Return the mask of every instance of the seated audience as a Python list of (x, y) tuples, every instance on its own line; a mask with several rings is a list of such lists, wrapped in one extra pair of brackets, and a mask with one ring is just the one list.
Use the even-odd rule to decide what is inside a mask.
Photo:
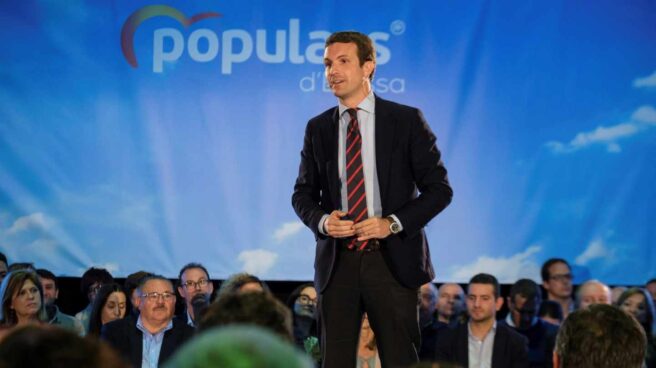
[(646, 338), (643, 330), (635, 319), (613, 306), (600, 304), (595, 304), (585, 308), (579, 309), (566, 318), (561, 326), (558, 334), (553, 358), (554, 368), (641, 368), (645, 357)]
[(72, 316), (62, 313), (56, 304), (59, 294), (57, 279), (53, 273), (45, 269), (37, 269), (36, 273), (39, 277), (44, 296), (44, 302), (47, 315), (47, 319), (49, 324), (61, 326), (61, 327), (72, 330), (80, 335), (84, 335), (84, 330), (80, 322)]
[(176, 298), (171, 281), (159, 275), (152, 275), (142, 279), (137, 289), (139, 294), (138, 308), (140, 312), (138, 317), (131, 316), (105, 324), (101, 330), (101, 337), (107, 341), (118, 350), (121, 355), (131, 363), (134, 367), (153, 368), (165, 363), (168, 358), (193, 335), (194, 329), (181, 320), (174, 318), (174, 310)]
[(225, 294), (212, 303), (201, 320), (198, 327), (198, 331), (204, 331), (213, 327), (230, 325), (235, 324), (251, 324), (260, 326), (268, 329), (277, 334), (284, 339), (293, 342), (291, 313), (288, 308), (269, 293), (252, 292), (242, 293), (237, 293)]
[(652, 300), (656, 300), (656, 278), (652, 278), (654, 279), (651, 279), (646, 283), (645, 288), (648, 290), (652, 297)]
[(256, 276), (244, 272), (235, 274), (224, 280), (217, 292), (216, 298), (218, 299), (226, 294), (252, 292), (270, 292), (268, 286)]
[(313, 368), (313, 363), (289, 342), (279, 338), (279, 336), (259, 326), (237, 325), (228, 326), (206, 330), (183, 347), (166, 363), (165, 368), (228, 368), (232, 367), (247, 368)]
[(98, 292), (96, 297), (93, 303), (92, 310), (90, 317), (88, 335), (95, 336), (100, 336), (102, 326), (112, 321), (124, 318), (127, 310), (127, 297), (121, 286), (116, 283), (112, 283), (103, 285)]
[(465, 321), (460, 321), (460, 319), (466, 312), (464, 291), (460, 285), (455, 283), (446, 283), (439, 287), (437, 295), (437, 305), (436, 305), (438, 321), (448, 324), (452, 326)]
[(71, 331), (54, 326), (28, 326), (17, 329), (9, 334), (0, 344), (0, 367), (5, 368), (47, 367), (54, 368), (128, 368), (129, 366), (117, 353), (106, 344), (95, 339), (83, 338)]
[(545, 322), (538, 317), (538, 307), (541, 303), (541, 291), (538, 285), (534, 281), (527, 279), (519, 279), (511, 288), (510, 295), (507, 299), (509, 312), (504, 322), (502, 322), (513, 328), (528, 339), (528, 354), (530, 367), (540, 368), (545, 367), (552, 367), (552, 354), (558, 329), (556, 325)]
[(189, 263), (180, 270), (178, 280), (179, 285), (177, 289), (180, 296), (184, 299), (185, 307), (184, 318), (190, 326), (194, 327), (199, 316), (196, 316), (195, 309), (204, 309), (208, 307), (214, 288), (207, 269), (202, 265), (198, 263)]
[(466, 303), (470, 319), (468, 323), (459, 325), (452, 329), (446, 330), (438, 336), (436, 355), (438, 361), (457, 363), (464, 367), (519, 368), (529, 367), (527, 339), (506, 325), (498, 323), (495, 318), (497, 311), (503, 306), (503, 300), (500, 295), (500, 288), (497, 279), (491, 275), (482, 273), (474, 276), (470, 281), (467, 292)]
[[(438, 332), (442, 329), (448, 327), (447, 323), (439, 321), (437, 316), (436, 309), (438, 301), (438, 291), (434, 284), (430, 282), (420, 286), (420, 288), (419, 322), (421, 337), (421, 345), (418, 354), (420, 361), (435, 361), (435, 349)], [(450, 313), (453, 311), (452, 305), (449, 309)]]
[(2, 301), (2, 308), (0, 311), (0, 328), (6, 329), (15, 326), (20, 326), (30, 324), (39, 324), (47, 320), (47, 315), (45, 309), (43, 291), (38, 276), (35, 272), (28, 270), (16, 270), (8, 273), (2, 282), (0, 289), (0, 298)]
[(312, 344), (318, 341), (316, 312), (317, 302), (317, 293), (312, 283), (304, 283), (296, 288), (290, 295), (287, 302), (287, 306), (292, 310), (293, 318), (293, 331), (294, 341), (297, 346), (304, 350), (307, 343)]
[(102, 285), (114, 282), (112, 275), (106, 270), (102, 268), (97, 268), (91, 267), (82, 275), (81, 282), (81, 292), (88, 298), (89, 304), (84, 309), (76, 314), (75, 318), (79, 320), (83, 327), (86, 334), (89, 328), (89, 320), (93, 302), (98, 291)]
[(574, 302), (572, 298), (573, 284), (572, 285), (573, 276), (569, 264), (566, 260), (559, 258), (551, 258), (544, 263), (541, 268), (542, 286), (547, 292), (547, 300), (552, 300), (558, 302), (561, 306), (563, 317), (566, 318), (569, 313), (574, 310)]
[(0, 282), (2, 282), (2, 281), (8, 272), (8, 261), (5, 255), (5, 254), (0, 252)]
[(381, 368), (381, 363), (377, 348), (375, 336), (368, 320), (367, 314), (364, 313), (360, 332), (357, 357), (357, 364), (356, 368)]
[(560, 325), (563, 319), (563, 315), (561, 306), (558, 302), (551, 300), (543, 300), (540, 305), (538, 314), (539, 318), (546, 322), (556, 325)]
[(621, 295), (616, 304), (620, 309), (634, 316), (642, 327), (646, 335), (648, 344), (646, 354), (646, 368), (656, 368), (656, 340), (654, 336), (655, 331), (654, 327), (656, 312), (653, 299), (647, 290), (639, 288), (630, 288)]
[(597, 280), (589, 280), (582, 284), (578, 289), (576, 295), (576, 300), (577, 308), (580, 309), (586, 308), (593, 304), (611, 304), (611, 293), (609, 287)]
[(124, 283), (124, 290), (129, 299), (129, 308), (130, 314), (138, 315), (138, 309), (139, 295), (137, 289), (141, 279), (147, 276), (152, 276), (153, 274), (149, 272), (143, 271), (137, 271), (127, 276), (127, 277)]

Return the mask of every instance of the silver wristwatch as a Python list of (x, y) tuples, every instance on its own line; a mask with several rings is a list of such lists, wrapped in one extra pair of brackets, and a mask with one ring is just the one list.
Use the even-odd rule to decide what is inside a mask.
[(397, 234), (401, 231), (401, 227), (400, 225), (393, 217), (389, 216), (387, 218), (390, 222), (389, 229), (392, 234)]

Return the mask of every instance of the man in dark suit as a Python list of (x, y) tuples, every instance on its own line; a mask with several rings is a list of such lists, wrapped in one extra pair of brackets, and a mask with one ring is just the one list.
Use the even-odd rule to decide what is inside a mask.
[(439, 334), (437, 340), (436, 357), (438, 361), (456, 363), (464, 367), (519, 368), (529, 368), (527, 339), (505, 324), (497, 323), (495, 317), (497, 312), (503, 305), (498, 282), (494, 276), (482, 273), (474, 276), (469, 283), (466, 303), (470, 318), (468, 323), (459, 325), (453, 329), (447, 330)]
[(163, 363), (187, 340), (193, 336), (194, 329), (181, 320), (174, 318), (175, 296), (172, 283), (167, 279), (161, 276), (153, 275), (142, 279), (137, 290), (140, 297), (138, 303), (140, 314), (136, 317), (131, 315), (125, 318), (111, 322), (103, 326), (101, 336), (113, 346), (135, 367), (144, 367), (155, 368)]
[(325, 76), (340, 104), (309, 120), (307, 125), (298, 177), (294, 189), (292, 203), (297, 214), (314, 233), (317, 240), (315, 262), (315, 286), (319, 293), (319, 306), (322, 336), (323, 367), (340, 367), (355, 366), (358, 338), (363, 312), (367, 313), (376, 338), (383, 367), (408, 365), (417, 361), (420, 336), (418, 324), (418, 287), (434, 278), (434, 272), (423, 227), (450, 203), (452, 194), (434, 134), (418, 109), (384, 100), (372, 94), (371, 83), (375, 68), (375, 52), (371, 38), (357, 32), (338, 32), (327, 38), (324, 56)]

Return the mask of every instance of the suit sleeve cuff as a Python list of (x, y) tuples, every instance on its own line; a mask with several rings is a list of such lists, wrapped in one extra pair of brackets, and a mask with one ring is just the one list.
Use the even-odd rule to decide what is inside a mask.
[(393, 218), (395, 222), (399, 224), (400, 226), (400, 231), (403, 231), (403, 225), (400, 221), (396, 215), (392, 214), (388, 216), (392, 218)]
[(325, 232), (324, 225), (329, 215), (325, 214), (324, 214), (320, 220), (318, 224), (318, 231), (323, 235), (327, 235), (325, 236), (329, 235)]

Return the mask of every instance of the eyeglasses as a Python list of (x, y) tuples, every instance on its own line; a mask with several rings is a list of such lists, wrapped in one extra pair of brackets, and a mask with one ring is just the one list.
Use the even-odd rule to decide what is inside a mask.
[(317, 304), (317, 298), (312, 298), (309, 296), (305, 294), (300, 294), (302, 295), (299, 295), (298, 299), (301, 304)]
[(168, 292), (158, 293), (160, 292), (151, 292), (149, 293), (145, 293), (141, 295), (141, 297), (148, 300), (152, 302), (158, 301), (160, 297), (165, 301), (167, 302), (175, 298), (175, 294)]
[(554, 275), (550, 277), (551, 280), (560, 281), (558, 282), (570, 281), (573, 279), (573, 275), (570, 273), (566, 274), (564, 274)]
[(210, 281), (206, 279), (200, 279), (199, 281), (195, 282), (190, 280), (185, 282), (183, 285), (186, 289), (191, 290), (192, 290), (198, 287), (198, 288), (202, 288), (208, 285)]

